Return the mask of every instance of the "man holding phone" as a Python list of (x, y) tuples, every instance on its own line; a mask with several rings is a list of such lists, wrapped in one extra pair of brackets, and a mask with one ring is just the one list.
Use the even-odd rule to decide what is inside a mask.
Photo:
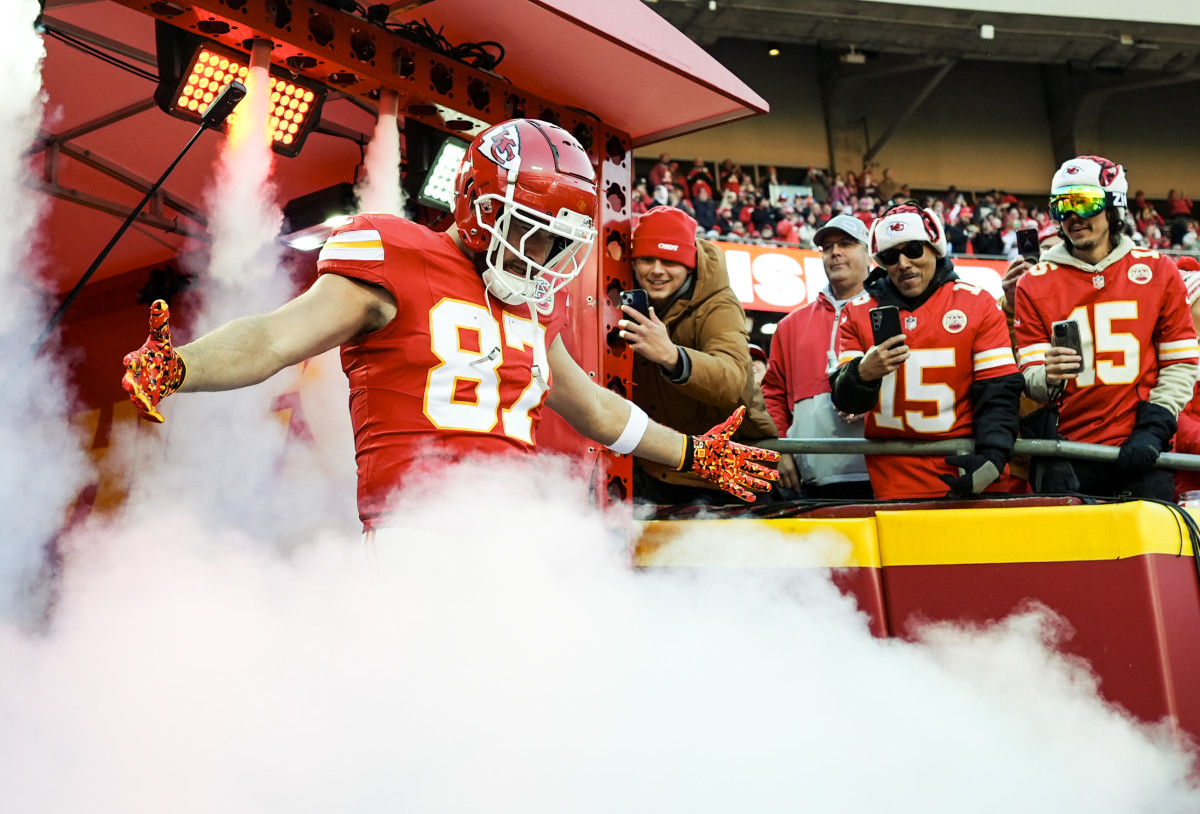
[[(1029, 395), (1039, 403), (1061, 402), (1057, 432), (1070, 441), (1120, 446), (1117, 464), (1070, 461), (1068, 475), (1042, 487), (1043, 491), (1058, 491), (1070, 485), (1082, 493), (1099, 496), (1131, 495), (1169, 500), (1173, 497), (1172, 473), (1154, 468), (1160, 453), (1170, 448), (1179, 412), (1192, 397), (1200, 356), (1184, 283), (1173, 261), (1155, 251), (1139, 250), (1122, 231), (1128, 185), (1124, 168), (1100, 156), (1081, 156), (1064, 162), (1052, 179), (1050, 214), (1059, 223), (1064, 241), (1043, 254), (1042, 261), (1021, 278), (1016, 289), (1016, 326), (1019, 362)], [(1074, 332), (1079, 336), (1079, 351), (1065, 348)]]
[[(635, 280), (650, 305), (644, 315), (636, 306), (641, 296), (636, 290), (623, 297), (622, 310), (626, 317), (617, 323), (622, 337), (635, 353), (633, 401), (654, 420), (683, 433), (691, 430), (720, 415), (718, 422), (742, 405), (746, 408), (745, 418), (735, 437), (741, 440), (772, 438), (779, 436), (753, 376), (744, 309), (729, 285), (724, 253), (709, 241), (697, 239), (697, 222), (684, 211), (670, 207), (655, 207), (640, 217), (633, 230), (631, 255)], [(717, 504), (737, 501), (721, 491), (710, 489), (703, 480), (654, 464), (634, 461), (634, 497), (660, 504), (699, 502)]]
[(1007, 489), (1002, 476), (1015, 441), (1023, 380), (1016, 367), (1003, 315), (996, 301), (983, 290), (959, 280), (950, 261), (943, 229), (933, 212), (910, 201), (887, 210), (872, 227), (869, 248), (879, 266), (868, 279), (864, 293), (851, 302), (840, 319), (838, 368), (831, 377), (834, 405), (845, 412), (866, 413), (866, 438), (925, 440), (974, 437), (975, 452), (941, 458), (925, 456), (866, 456), (871, 482), (877, 498), (930, 498), (952, 493), (961, 497)]

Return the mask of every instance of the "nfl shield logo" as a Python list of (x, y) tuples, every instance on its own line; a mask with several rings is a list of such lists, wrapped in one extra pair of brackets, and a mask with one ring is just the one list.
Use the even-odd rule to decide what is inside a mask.
[(1093, 278), (1093, 284), (1096, 289), (1103, 289), (1105, 286), (1105, 277), (1101, 274), (1096, 274)]
[(911, 331), (915, 329), (917, 324), (917, 318), (913, 315), (909, 314), (904, 320), (904, 329), (907, 331)]

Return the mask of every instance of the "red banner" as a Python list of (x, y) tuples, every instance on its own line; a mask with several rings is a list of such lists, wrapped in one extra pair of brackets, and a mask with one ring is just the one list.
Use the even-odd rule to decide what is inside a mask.
[[(726, 255), (731, 287), (747, 311), (771, 311), (787, 313), (814, 299), (827, 283), (819, 251), (727, 242), (714, 242)], [(1000, 281), (1009, 261), (976, 259), (971, 254), (953, 258), (955, 269), (961, 278), (985, 289), (997, 297), (1001, 295)]]

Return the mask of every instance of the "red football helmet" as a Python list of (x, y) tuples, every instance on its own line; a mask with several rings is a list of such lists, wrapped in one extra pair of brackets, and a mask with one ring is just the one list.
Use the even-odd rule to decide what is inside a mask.
[[(483, 253), (485, 269), (482, 276), (490, 292), (508, 304), (529, 303), (545, 314), (552, 310), (554, 294), (581, 272), (597, 233), (593, 223), (597, 208), (596, 177), (588, 155), (571, 134), (556, 125), (533, 119), (514, 119), (484, 130), (471, 143), (460, 167), (456, 187), (455, 219), (463, 242), (472, 252)], [(552, 248), (543, 263), (528, 256), (526, 247), (544, 243), (547, 237)], [(516, 242), (509, 242), (510, 230)]]

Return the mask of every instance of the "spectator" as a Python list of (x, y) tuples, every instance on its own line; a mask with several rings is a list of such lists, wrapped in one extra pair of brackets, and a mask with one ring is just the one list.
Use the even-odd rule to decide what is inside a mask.
[(768, 363), (768, 356), (765, 350), (760, 346), (754, 343), (750, 343), (749, 346), (754, 383), (761, 388), (762, 382), (766, 372)]
[(648, 184), (651, 189), (661, 186), (670, 186), (673, 180), (670, 168), (670, 157), (668, 153), (661, 153), (657, 162), (650, 170), (648, 174)]
[[(1176, 430), (1176, 417), (1192, 396), (1200, 357), (1184, 284), (1172, 260), (1155, 252), (1135, 251), (1133, 242), (1119, 231), (1125, 212), (1128, 185), (1124, 168), (1102, 157), (1085, 156), (1065, 161), (1053, 178), (1050, 202), (1051, 214), (1059, 222), (1065, 241), (1045, 252), (1044, 261), (1019, 280), (1016, 290), (1016, 322), (1019, 356), (1028, 394), (1039, 403), (1060, 403), (1057, 432), (1071, 441), (1121, 446), (1117, 464), (1075, 461), (1035, 466), (1034, 487), (1040, 491), (1076, 490), (1099, 496), (1129, 495), (1170, 500), (1174, 493), (1171, 472), (1153, 468), (1160, 453), (1169, 447)], [(1052, 345), (1051, 324), (1069, 318), (1077, 321), (1084, 355)]]
[(853, 215), (863, 223), (865, 227), (870, 228), (875, 219), (874, 210), (874, 201), (869, 197), (862, 197), (858, 203), (857, 210)]
[[(833, 404), (846, 413), (867, 413), (865, 437), (919, 440), (974, 437), (975, 452), (941, 458), (922, 456), (866, 456), (872, 486), (877, 498), (939, 497), (949, 492), (963, 496), (1005, 489), (1004, 473), (1017, 434), (1019, 402), (1023, 381), (1016, 368), (1003, 317), (993, 298), (979, 288), (960, 282), (946, 253), (946, 237), (932, 212), (911, 202), (887, 210), (872, 228), (869, 246), (881, 267), (867, 281), (865, 294), (852, 301), (840, 322), (838, 367), (832, 378)], [(871, 310), (879, 305), (899, 308), (904, 332), (878, 344), (873, 341)]]
[(646, 179), (638, 179), (635, 184), (630, 203), (631, 213), (637, 215), (644, 214), (655, 203), (654, 199), (647, 193), (647, 184)]
[(760, 181), (759, 188), (760, 193), (763, 199), (769, 202), (773, 200), (773, 188), (778, 188), (782, 183), (779, 178), (777, 168), (773, 166), (768, 166)]
[(1171, 189), (1168, 194), (1165, 215), (1170, 222), (1171, 227), (1170, 234), (1170, 241), (1172, 248), (1181, 246), (1188, 224), (1192, 217), (1193, 202), (1176, 189)]
[(995, 221), (989, 216), (983, 218), (980, 224), (980, 230), (971, 241), (975, 255), (998, 257), (1002, 255), (1002, 244), (1000, 236), (996, 230)]
[[(1179, 414), (1176, 441), (1177, 451), (1190, 454), (1200, 454), (1200, 381), (1194, 388), (1192, 398)], [(1189, 256), (1180, 256), (1176, 261), (1184, 282), (1194, 327), (1200, 332), (1200, 262)], [(1178, 469), (1175, 473), (1175, 498), (1177, 502), (1185, 492), (1200, 490), (1200, 472)]]
[(706, 189), (711, 200), (716, 184), (712, 174), (702, 158), (696, 157), (692, 168), (687, 175), (687, 186), (691, 198), (695, 199), (701, 189)]
[[(361, 214), (338, 227), (319, 255), (315, 284), (275, 312), (236, 320), (178, 349), (171, 346), (166, 303), (152, 305), (151, 336), (142, 348), (126, 356), (123, 385), (141, 416), (160, 423), (159, 401), (175, 392), (231, 390), (261, 382), (286, 367), (342, 344), (342, 364), (350, 380), (350, 408), (359, 467), (359, 514), (367, 530), (395, 526), (393, 495), (403, 484), (421, 481), (429, 471), (467, 456), (518, 456), (532, 454), (543, 402), (582, 434), (623, 453), (635, 452), (666, 465), (690, 469), (687, 458), (701, 461), (712, 452), (676, 432), (648, 421), (640, 409), (596, 383), (571, 359), (559, 335), (568, 314), (555, 306), (555, 294), (582, 270), (596, 235), (592, 220), (597, 208), (596, 180), (589, 156), (567, 131), (544, 122), (520, 118), (485, 129), (471, 142), (457, 177), (455, 228), (446, 234), (388, 214)], [(461, 337), (471, 332), (478, 340), (474, 349), (462, 345)], [(713, 474), (721, 468), (705, 465), (697, 470)], [(478, 383), (475, 389), (458, 386), (458, 380)], [(723, 445), (719, 433), (704, 443)], [(409, 542), (393, 531), (391, 542)]]
[(835, 174), (833, 182), (829, 189), (829, 204), (836, 210), (834, 214), (840, 214), (840, 208), (849, 203), (850, 193), (844, 182), (842, 174)]
[[(697, 430), (711, 415), (723, 416), (743, 405), (748, 411), (738, 435), (742, 438), (772, 438), (778, 435), (753, 379), (745, 314), (729, 283), (723, 252), (706, 240), (696, 240), (696, 221), (676, 209), (654, 208), (640, 219), (633, 233), (631, 252), (637, 284), (648, 292), (652, 311), (645, 317), (627, 307), (618, 327), (634, 352), (634, 401), (652, 417), (683, 433), (702, 432), (715, 422)], [(680, 476), (668, 467), (652, 465), (635, 467), (635, 495), (661, 505), (696, 501), (715, 505), (727, 502), (724, 496), (704, 486), (699, 479)]]
[(695, 211), (695, 219), (706, 232), (714, 227), (718, 220), (716, 203), (712, 199), (707, 186), (699, 184), (693, 202), (693, 207)]
[(967, 253), (968, 245), (968, 234), (966, 230), (959, 220), (959, 212), (952, 212), (948, 217), (948, 221), (945, 228), (948, 242), (950, 249), (952, 255), (962, 255)]
[[(863, 438), (863, 418), (840, 413), (833, 407), (828, 376), (837, 364), (836, 342), (838, 321), (847, 302), (861, 294), (871, 266), (867, 248), (868, 231), (858, 219), (845, 215), (834, 218), (817, 232), (813, 241), (819, 246), (828, 283), (814, 301), (792, 311), (779, 322), (771, 343), (771, 354), (762, 388), (766, 404), (777, 427), (785, 430), (788, 438)], [(863, 455), (784, 454), (779, 462), (780, 484), (808, 499), (869, 499), (873, 497)]]
[(890, 203), (899, 190), (900, 185), (894, 180), (890, 168), (885, 168), (881, 179), (878, 185), (878, 196), (885, 205)]
[(670, 191), (668, 187), (664, 185), (654, 186), (652, 198), (655, 205), (668, 205), (670, 198)]

